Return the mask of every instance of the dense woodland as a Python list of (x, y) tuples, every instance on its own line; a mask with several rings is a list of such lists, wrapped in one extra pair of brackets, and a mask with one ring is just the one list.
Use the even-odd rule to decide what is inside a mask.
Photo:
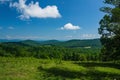
[[(94, 39), (96, 40), (73, 40), (61, 42), (55, 43), (55, 41), (51, 42), (53, 41), (44, 41), (43, 43), (41, 42), (34, 41), (30, 40), (17, 42), (4, 42), (0, 43), (0, 56), (11, 57), (33, 57), (47, 59), (53, 59), (57, 58), (58, 59), (65, 60), (82, 61), (89, 61), (93, 60), (95, 61), (100, 59), (99, 57), (100, 51), (100, 47), (101, 47), (99, 39)], [(83, 45), (83, 42), (87, 43)], [(79, 44), (82, 42), (82, 43), (80, 46)], [(72, 46), (73, 44), (74, 46), (74, 47)], [(61, 45), (59, 44), (61, 43)]]

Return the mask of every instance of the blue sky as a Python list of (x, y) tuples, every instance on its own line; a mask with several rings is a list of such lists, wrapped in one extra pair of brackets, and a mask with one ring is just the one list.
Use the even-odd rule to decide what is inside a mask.
[(99, 38), (98, 32), (99, 22), (101, 18), (102, 18), (104, 14), (103, 13), (99, 11), (99, 8), (104, 6), (103, 1), (101, 0), (0, 0), (0, 39), (25, 39), (42, 40), (46, 40), (55, 39), (60, 40), (79, 39), (88, 39)]

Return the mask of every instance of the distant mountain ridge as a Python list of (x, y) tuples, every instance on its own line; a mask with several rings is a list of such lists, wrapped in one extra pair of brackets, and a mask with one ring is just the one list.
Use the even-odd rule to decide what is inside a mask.
[[(46, 45), (53, 46), (66, 47), (72, 48), (81, 47), (101, 47), (100, 39), (94, 39), (82, 40), (75, 39), (66, 41), (52, 40), (41, 41), (29, 40), (25, 40), (21, 41), (19, 40), (15, 41), (17, 45), (17, 43), (20, 44), (20, 43), (23, 44), (31, 46), (41, 46), (45, 45), (46, 47)], [(15, 40), (11, 40), (9, 41), (6, 42), (15, 42), (13, 41)], [(4, 42), (3, 40), (2, 42)]]
[(55, 40), (47, 40), (45, 41), (39, 41), (39, 43), (44, 45), (47, 44), (54, 44), (61, 43), (63, 41)]
[(66, 41), (63, 45), (67, 47), (69, 46), (70, 47), (89, 47), (87, 46), (96, 47), (101, 47), (100, 39), (90, 39), (86, 40), (72, 40)]

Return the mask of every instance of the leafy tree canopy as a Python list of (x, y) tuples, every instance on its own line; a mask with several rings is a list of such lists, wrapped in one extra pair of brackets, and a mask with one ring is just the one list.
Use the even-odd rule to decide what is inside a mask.
[(104, 17), (100, 20), (99, 25), (100, 23), (100, 28), (98, 30), (100, 35), (102, 35), (101, 38), (101, 42), (103, 46), (102, 51), (102, 58), (108, 60), (116, 60), (117, 58), (117, 61), (120, 57), (120, 43), (119, 45), (120, 41), (120, 0), (104, 0), (105, 5), (106, 4), (109, 4), (110, 6), (100, 8), (101, 11), (105, 13), (106, 13)]

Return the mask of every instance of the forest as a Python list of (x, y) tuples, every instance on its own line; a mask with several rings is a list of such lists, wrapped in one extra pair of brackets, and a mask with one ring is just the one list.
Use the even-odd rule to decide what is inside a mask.
[(36, 41), (28, 40), (16, 42), (4, 42), (0, 43), (0, 56), (7, 57), (32, 57), (44, 59), (53, 59), (57, 58), (62, 60), (66, 60), (81, 61), (95, 61), (100, 59), (99, 57), (100, 53), (100, 49), (101, 45), (100, 44), (100, 40), (98, 39), (94, 39), (92, 40), (74, 40), (58, 42), (52, 41), (54, 40), (40, 42)]

